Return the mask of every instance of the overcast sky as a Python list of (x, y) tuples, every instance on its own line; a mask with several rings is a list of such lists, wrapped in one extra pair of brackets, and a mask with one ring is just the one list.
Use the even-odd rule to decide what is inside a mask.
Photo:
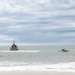
[(75, 44), (75, 0), (0, 0), (0, 43), (9, 43), (13, 41), (14, 40), (15, 40), (19, 43), (51, 43), (54, 44), (52, 43), (66, 44), (64, 43), (69, 44)]

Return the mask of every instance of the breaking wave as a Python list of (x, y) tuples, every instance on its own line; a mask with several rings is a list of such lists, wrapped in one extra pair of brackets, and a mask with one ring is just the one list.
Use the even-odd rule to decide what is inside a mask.
[(0, 51), (1, 52), (28, 52), (26, 53), (35, 52), (40, 52), (40, 50), (24, 50), (14, 51), (2, 50), (4, 51)]
[(4, 71), (5, 69), (5, 71), (16, 70), (24, 70), (37, 71), (54, 71), (67, 72), (75, 72), (75, 62), (64, 63), (50, 64), (40, 64), (34, 63), (36, 64), (31, 64), (23, 62), (0, 62), (0, 71)]

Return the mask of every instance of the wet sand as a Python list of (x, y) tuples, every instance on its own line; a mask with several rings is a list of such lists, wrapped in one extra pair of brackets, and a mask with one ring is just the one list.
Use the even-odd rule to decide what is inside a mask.
[(61, 72), (49, 71), (0, 71), (0, 75), (75, 75), (75, 72)]

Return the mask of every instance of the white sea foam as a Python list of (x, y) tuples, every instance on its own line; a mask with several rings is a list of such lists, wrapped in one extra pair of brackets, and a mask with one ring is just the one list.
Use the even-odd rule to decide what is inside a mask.
[(24, 50), (14, 51), (2, 50), (4, 51), (0, 51), (1, 52), (28, 52), (26, 53), (33, 52), (40, 52), (40, 50)]
[[(9, 63), (11, 65), (5, 66), (1, 66), (1, 63), (0, 66), (0, 71), (10, 71), (15, 70), (15, 71), (19, 70), (23, 70), (24, 72), (24, 70), (29, 71), (54, 71), (67, 72), (75, 72), (75, 62), (65, 63), (51, 64), (34, 64), (36, 65), (32, 64), (29, 64), (25, 65), (27, 64), (23, 62), (21, 63), (16, 62), (14, 63)], [(5, 62), (5, 63), (2, 64), (9, 64), (7, 63), (9, 62)], [(18, 65), (17, 66), (17, 64), (18, 64)]]

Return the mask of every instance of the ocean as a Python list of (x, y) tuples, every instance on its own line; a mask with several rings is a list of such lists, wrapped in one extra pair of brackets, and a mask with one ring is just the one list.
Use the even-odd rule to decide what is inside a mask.
[[(52, 46), (54, 45), (50, 46), (52, 45), (33, 45), (29, 46), (31, 45), (19, 46), (21, 45), (18, 46), (19, 50), (17, 51), (10, 51), (10, 46), (0, 46), (0, 71), (4, 71), (3, 70), (7, 71), (16, 70), (14, 71), (19, 70), (26, 70), (41, 71), (60, 71), (71, 72), (75, 72), (75, 46), (71, 45), (65, 45), (61, 46), (63, 45), (57, 46), (59, 45)], [(61, 49), (63, 48), (67, 49), (70, 51), (68, 52), (62, 52)]]

